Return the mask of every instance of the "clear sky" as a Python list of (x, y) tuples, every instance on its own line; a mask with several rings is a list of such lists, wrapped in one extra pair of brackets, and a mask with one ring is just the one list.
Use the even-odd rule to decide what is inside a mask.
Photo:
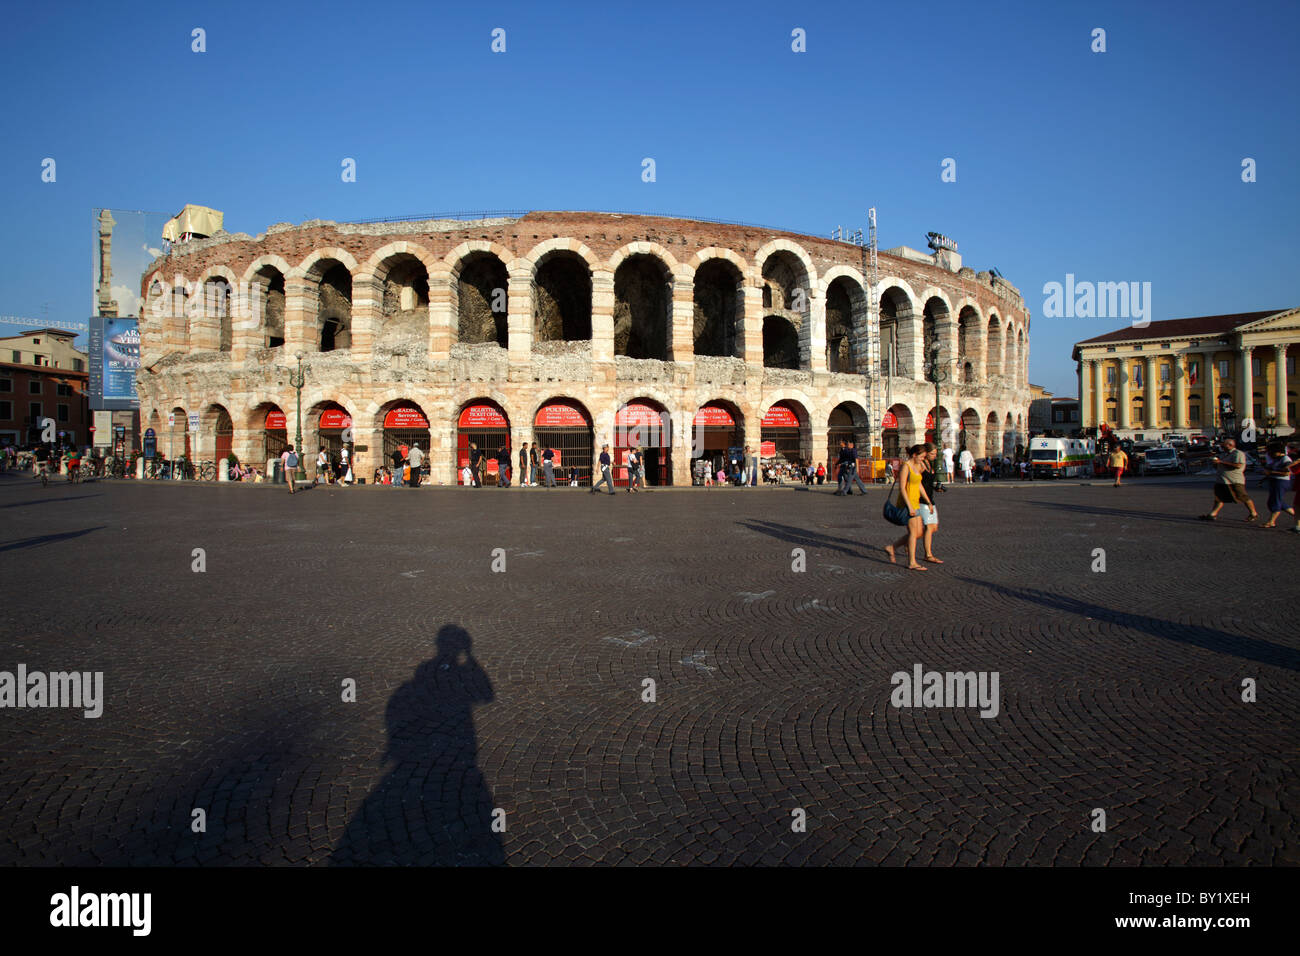
[[(227, 229), (255, 234), (273, 223), (503, 209), (606, 209), (715, 217), (826, 235), (833, 226), (865, 227), (866, 207), (877, 206), (881, 246), (924, 247), (927, 230), (952, 236), (973, 269), (996, 267), (1024, 293), (1032, 318), (1030, 378), (1061, 395), (1076, 393), (1071, 344), (1128, 321), (1044, 317), (1045, 282), (1151, 282), (1151, 319), (1299, 306), (1300, 88), (1295, 52), (1300, 3), (981, 3), (438, 3), (50, 2), (9, 6), (0, 40), (6, 143), (0, 154), (0, 315), (84, 322), (92, 294), (93, 207), (175, 212), (187, 201), (222, 209)], [(341, 182), (343, 158), (357, 160), (357, 182)], [(506, 53), (491, 52), (491, 30), (506, 30)], [(941, 182), (943, 159), (956, 159), (956, 182)], [(657, 182), (641, 181), (644, 157), (656, 161)], [(191, 52), (195, 27), (206, 30), (206, 53)], [(1255, 159), (1257, 182), (1242, 182), (1242, 160)], [(791, 51), (794, 29), (806, 30), (806, 53)], [(55, 159), (56, 182), (41, 182), (44, 158)], [(1094, 28), (1105, 29), (1106, 52), (1092, 53)]]

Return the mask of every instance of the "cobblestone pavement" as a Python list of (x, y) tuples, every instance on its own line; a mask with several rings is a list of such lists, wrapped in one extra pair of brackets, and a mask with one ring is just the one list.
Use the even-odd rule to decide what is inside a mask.
[[(1297, 559), (1300, 536), (1243, 524), (1236, 505), (1215, 526), (1194, 520), (1210, 503), (1209, 484), (957, 486), (942, 498), (937, 553), (948, 562), (921, 575), (890, 566), (879, 548), (895, 530), (879, 516), (883, 490), (849, 500), (797, 489), (694, 489), (601, 499), (576, 490), (322, 488), (291, 498), (275, 487), (101, 482), (51, 486), (0, 474), (0, 671), (104, 671), (103, 717), (66, 709), (0, 710), (0, 864), (660, 863), (688, 864), (1297, 864)], [(969, 707), (894, 708), (891, 674), (923, 670), (997, 672), (1000, 698), (994, 718)], [(1245, 678), (1256, 681), (1258, 701), (1242, 702)], [(343, 702), (343, 680), (356, 680), (356, 703)], [(1106, 832), (1091, 829), (1096, 808), (1106, 811)], [(206, 832), (193, 832), (194, 810), (205, 811)]]

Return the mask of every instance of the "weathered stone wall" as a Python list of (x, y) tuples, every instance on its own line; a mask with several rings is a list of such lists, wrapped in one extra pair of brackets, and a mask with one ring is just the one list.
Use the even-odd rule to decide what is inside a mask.
[[(918, 439), (934, 400), (933, 386), (923, 380), (923, 319), (928, 301), (947, 362), (972, 361), (973, 381), (942, 384), (943, 415), (979, 422), (967, 435), (982, 445), (991, 419), (1014, 432), (1027, 418), (1028, 313), (1016, 289), (985, 274), (880, 255), (879, 286), (865, 289), (859, 247), (798, 234), (683, 220), (577, 212), (544, 212), (513, 219), (356, 225), (317, 222), (274, 226), (258, 237), (225, 234), (184, 244), (152, 265), (144, 281), (195, 283), (218, 274), (237, 284), (261, 280), (262, 314), (233, 314), (233, 352), (219, 353), (220, 325), (167, 299), (159, 310), (142, 318), (141, 420), (179, 408), (197, 410), (212, 421), (226, 408), (234, 422), (236, 454), (257, 458), (267, 409), (275, 406), (294, 417), (295, 395), (286, 375), (300, 349), (309, 375), (303, 391), (304, 427), (327, 401), (339, 404), (353, 416), (361, 473), (370, 474), (381, 450), (383, 413), (400, 401), (418, 404), (430, 422), (435, 482), (454, 481), (455, 421), (465, 403), (488, 398), (507, 410), (515, 443), (529, 439), (536, 408), (556, 396), (575, 399), (591, 413), (597, 444), (610, 438), (617, 405), (640, 397), (666, 408), (674, 421), (674, 481), (689, 481), (690, 421), (702, 403), (724, 400), (736, 408), (745, 442), (758, 444), (762, 414), (777, 400), (799, 409), (812, 457), (825, 461), (828, 422), (839, 404), (849, 403), (853, 421), (866, 420), (868, 378), (841, 369), (867, 371), (865, 302), (887, 293), (896, 301), (904, 375), (888, 383), (903, 443)], [(767, 316), (780, 316), (795, 328), (799, 369), (763, 368), (762, 327)], [(320, 318), (332, 315), (344, 320), (334, 352), (320, 353)], [(718, 317), (736, 316), (728, 357), (723, 337)], [(490, 308), (503, 280), (509, 305), (504, 316)], [(959, 342), (956, 318), (966, 308), (970, 323)], [(202, 432), (194, 440), (199, 454), (212, 443)], [(266, 349), (268, 336), (286, 340), (282, 348)], [(874, 442), (880, 441), (880, 422), (868, 425)], [(319, 269), (340, 262), (344, 276)], [(772, 306), (762, 306), (764, 289), (772, 289)], [(665, 317), (658, 324), (642, 322), (645, 314)]]

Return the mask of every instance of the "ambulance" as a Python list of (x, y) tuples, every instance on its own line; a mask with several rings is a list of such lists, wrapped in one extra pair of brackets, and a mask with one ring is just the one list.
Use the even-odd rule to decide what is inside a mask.
[(1036, 437), (1030, 440), (1029, 456), (1033, 478), (1082, 477), (1092, 477), (1092, 462), (1095, 451), (1094, 439)]

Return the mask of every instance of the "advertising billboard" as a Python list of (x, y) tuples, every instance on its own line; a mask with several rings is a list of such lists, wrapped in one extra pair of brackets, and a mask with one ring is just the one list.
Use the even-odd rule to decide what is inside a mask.
[(91, 410), (129, 410), (138, 408), (139, 402), (135, 387), (136, 374), (140, 366), (140, 348), (137, 321), (133, 318), (113, 318), (94, 316), (89, 319), (89, 402)]

